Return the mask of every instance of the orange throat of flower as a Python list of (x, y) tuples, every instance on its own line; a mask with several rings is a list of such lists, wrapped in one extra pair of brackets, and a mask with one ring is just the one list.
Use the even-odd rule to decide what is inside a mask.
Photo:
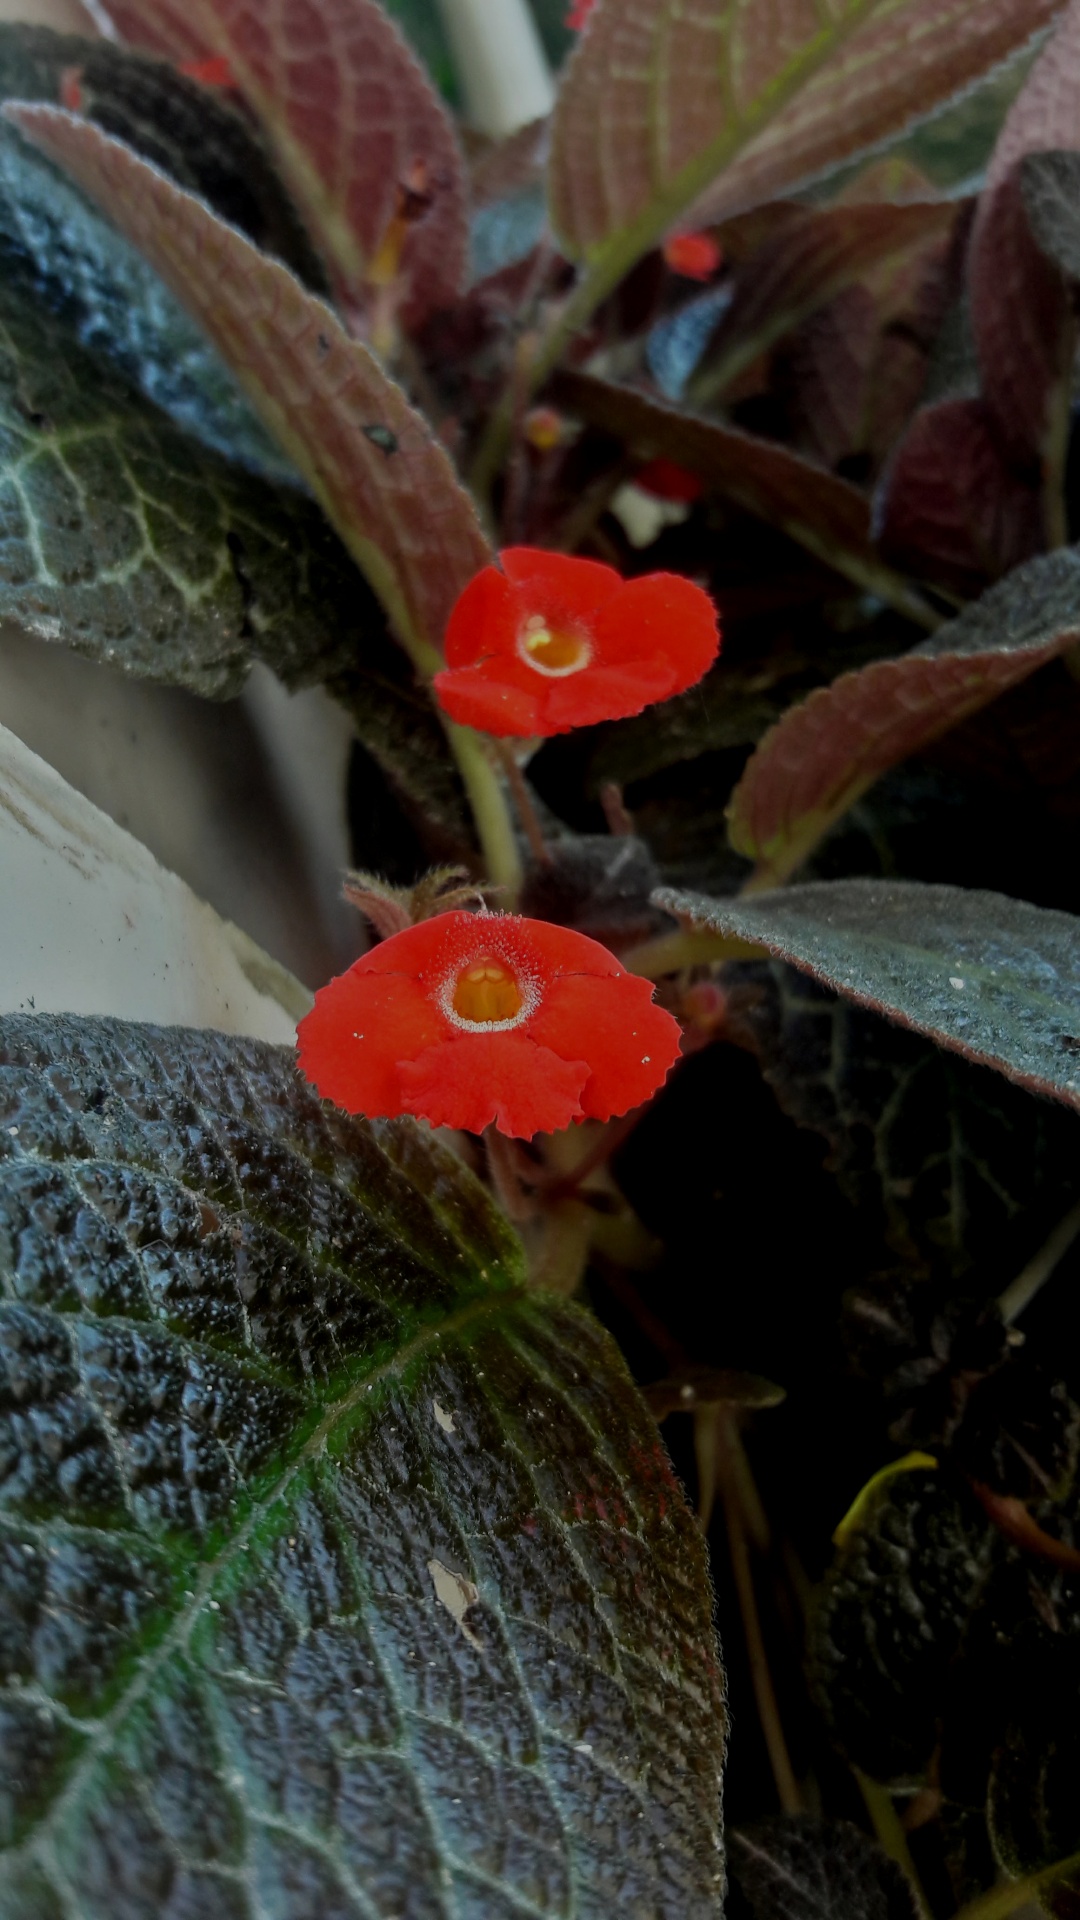
[(522, 1010), (524, 998), (518, 982), (511, 971), (499, 960), (485, 955), (472, 962), (457, 978), (452, 995), (453, 1010), (460, 1020), (471, 1024), (484, 1025), (514, 1020)]
[(550, 627), (542, 614), (534, 614), (525, 621), (519, 640), (521, 656), (529, 666), (542, 673), (555, 677), (562, 677), (578, 671), (587, 665), (591, 656), (591, 647), (583, 633)]

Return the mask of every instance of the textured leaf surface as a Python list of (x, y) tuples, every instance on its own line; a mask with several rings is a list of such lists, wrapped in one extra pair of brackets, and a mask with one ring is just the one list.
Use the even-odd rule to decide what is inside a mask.
[(1080, 4), (1072, 0), (1050, 42), (1040, 56), (1006, 118), (994, 150), (979, 203), (968, 260), (971, 312), (986, 396), (1016, 457), (1044, 459), (1056, 404), (1065, 404), (1075, 338), (1068, 294), (1060, 272), (1039, 248), (1030, 230), (1018, 170), (1025, 156), (1042, 149), (1080, 146)]
[(105, 41), (57, 33), (46, 28), (0, 23), (0, 96), (60, 104), (63, 88), (77, 87), (81, 112), (112, 135), (125, 140), (180, 184), (201, 197), (267, 251), (281, 258), (306, 280), (321, 284), (321, 270), (309, 240), (254, 127), (221, 97), (168, 64)]
[(405, 237), (400, 266), (404, 316), (411, 325), (454, 298), (464, 280), (467, 239), (464, 163), (452, 121), (430, 82), (390, 17), (374, 0), (277, 0), (271, 7), (254, 0), (106, 0), (101, 9), (124, 39), (184, 61), (213, 54), (227, 58), (235, 84), (264, 129), (283, 175), (326, 259), (344, 304), (361, 305), (369, 291), (366, 272), (398, 212), (401, 195), (414, 191), (421, 196)]
[(681, 412), (644, 393), (584, 373), (562, 372), (550, 385), (551, 396), (568, 411), (618, 437), (640, 455), (663, 454), (700, 476), (705, 483), (781, 530), (861, 586), (873, 584), (899, 599), (917, 619), (927, 611), (899, 580), (888, 579), (870, 537), (870, 513), (867, 499), (857, 488), (781, 445), (691, 413)]
[(760, 944), (829, 987), (1033, 1089), (1080, 1108), (1080, 919), (989, 892), (898, 881), (849, 880), (805, 885), (734, 901), (710, 901), (701, 896), (660, 890), (655, 901), (695, 926), (711, 928)]
[(778, 0), (765, 8), (753, 0), (708, 0), (691, 11), (674, 0), (600, 0), (567, 71), (554, 120), (551, 193), (556, 230), (572, 256), (590, 255), (642, 232), (643, 247), (721, 174), (708, 202), (710, 214), (728, 213), (776, 196), (886, 138), (957, 92), (1048, 22), (1061, 0), (840, 0), (824, 8), (811, 0)]
[(335, 316), (286, 271), (125, 147), (86, 123), (51, 108), (10, 108), (20, 127), (65, 167), (140, 249), (204, 327), (266, 424), (308, 479), (331, 520), (370, 580), (400, 635), (415, 647), (438, 648), (450, 609), (463, 587), (490, 557), (474, 508), (431, 429), (363, 346), (349, 338)]
[(454, 1157), (410, 1123), (369, 1128), (320, 1105), (296, 1080), (290, 1056), (251, 1042), (114, 1023), (11, 1018), (0, 1025), (0, 1251), (4, 1434), (0, 1570), (3, 1592), (5, 1765), (0, 1908), (36, 1920), (253, 1920), (370, 1920), (370, 1915), (624, 1914), (705, 1920), (718, 1909), (720, 1705), (703, 1550), (656, 1435), (607, 1338), (581, 1311), (523, 1295), (516, 1243)]
[(1071, 280), (1080, 279), (1080, 150), (1031, 153), (1019, 165), (1021, 194), (1030, 227), (1039, 247)]
[(1020, 473), (1008, 461), (993, 414), (982, 399), (945, 400), (920, 412), (900, 444), (888, 469), (880, 512), (882, 549), (896, 564), (963, 594), (970, 594), (1033, 556), (1044, 542), (1040, 495), (1029, 474)]
[(78, 346), (72, 328), (42, 305), (10, 254), (0, 248), (0, 575), (1, 609), (45, 638), (59, 640), (127, 671), (183, 685), (212, 698), (237, 693), (255, 656), (263, 658), (289, 683), (323, 678), (354, 666), (365, 631), (382, 626), (379, 611), (315, 504), (298, 492), (249, 475), (183, 434), (107, 364)]
[(745, 367), (787, 332), (851, 283), (885, 263), (925, 249), (928, 243), (944, 238), (956, 217), (955, 205), (928, 203), (843, 205), (821, 210), (797, 208), (779, 231), (758, 249), (742, 271), (736, 273), (733, 297), (692, 385), (690, 397), (697, 402), (723, 393)]
[(918, 1920), (918, 1908), (911, 1888), (900, 1868), (871, 1840), (850, 1822), (804, 1815), (779, 1818), (732, 1833), (730, 1843), (733, 1874), (756, 1920), (839, 1920)]
[(930, 639), (899, 659), (881, 661), (843, 676), (790, 711), (764, 739), (749, 762), (730, 804), (730, 833), (737, 850), (766, 863), (770, 873), (781, 879), (799, 865), (826, 830), (879, 776), (1072, 645), (1080, 638), (1080, 552), (1066, 550), (1036, 559), (1016, 571)]
[[(908, 1269), (942, 1275), (951, 1288), (975, 1274), (982, 1292), (1006, 1285), (1041, 1246), (1064, 1212), (1077, 1185), (1078, 1123), (1070, 1109), (1033, 1100), (1024, 1089), (927, 1041), (779, 962), (735, 963), (724, 969), (732, 1022), (754, 1052), (783, 1112), (828, 1142), (830, 1169), (884, 1263), (900, 1259)], [(879, 1328), (880, 1312), (875, 1306), (870, 1325)]]

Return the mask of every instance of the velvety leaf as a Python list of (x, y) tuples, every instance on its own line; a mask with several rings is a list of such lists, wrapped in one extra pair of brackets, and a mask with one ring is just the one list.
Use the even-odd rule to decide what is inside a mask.
[(696, 928), (708, 928), (760, 944), (832, 989), (972, 1059), (995, 1068), (1020, 1084), (1080, 1108), (1080, 919), (989, 892), (900, 881), (847, 880), (805, 885), (727, 902), (660, 890), (655, 901)]
[(897, 449), (886, 476), (879, 508), (881, 550), (899, 567), (967, 596), (1032, 557), (1043, 544), (1042, 503), (1033, 479), (1010, 463), (1001, 441), (994, 414), (982, 399), (946, 400), (921, 410)]
[(853, 1762), (879, 1781), (919, 1777), (936, 1746), (950, 1673), (965, 1629), (980, 1598), (997, 1549), (1003, 1544), (973, 1495), (941, 1471), (923, 1470), (895, 1475), (868, 1502), (858, 1524), (849, 1531), (829, 1573), (813, 1624), (811, 1642), (812, 1673), (838, 1739)]
[(367, 575), (402, 639), (416, 652), (426, 647), (433, 661), (451, 608), (467, 581), (487, 562), (490, 553), (471, 502), (430, 428), (361, 343), (350, 340), (335, 316), (288, 273), (122, 145), (72, 116), (47, 108), (8, 108), (11, 117), (105, 209), (201, 322), (267, 425), (310, 482), (329, 517)]
[(565, 75), (554, 120), (551, 189), (554, 222), (562, 244), (573, 257), (640, 253), (720, 176), (707, 201), (710, 218), (774, 197), (886, 138), (966, 86), (1049, 21), (1061, 0), (903, 0), (841, 0), (824, 11), (811, 0), (781, 0), (765, 9), (753, 0), (711, 0), (689, 13), (673, 0), (600, 0)]
[(929, 624), (933, 617), (914, 592), (882, 565), (870, 537), (869, 504), (857, 487), (811, 463), (784, 446), (701, 416), (676, 410), (648, 394), (585, 374), (563, 371), (550, 384), (550, 393), (558, 406), (620, 438), (640, 456), (663, 455), (700, 476), (706, 485), (776, 526), (855, 583), (882, 594), (915, 619)]
[(972, 318), (986, 396), (1014, 457), (1046, 469), (1055, 457), (1050, 441), (1061, 430), (1060, 411), (1067, 409), (1075, 335), (1068, 293), (1060, 271), (1037, 245), (1029, 226), (1018, 169), (1024, 157), (1036, 151), (1080, 145), (1080, 4), (1072, 0), (1050, 42), (1040, 56), (1006, 118), (992, 156), (973, 231), (968, 266)]
[(180, 432), (113, 369), (78, 345), (70, 328), (35, 299), (7, 263), (0, 277), (0, 605), (31, 630), (125, 669), (221, 698), (239, 691), (253, 657), (262, 657), (290, 684), (322, 678), (353, 666), (366, 631), (381, 625), (378, 609), (315, 505), (301, 493), (249, 475)]
[(732, 1832), (729, 1842), (732, 1874), (755, 1920), (840, 1920), (919, 1920), (919, 1911), (912, 1888), (901, 1870), (873, 1840), (849, 1822), (807, 1815), (788, 1815)]
[(1030, 228), (1039, 248), (1071, 280), (1080, 279), (1080, 150), (1053, 151), (1028, 154), (1020, 163), (1019, 176), (1021, 195)]
[(219, 95), (168, 65), (109, 42), (53, 32), (48, 28), (5, 23), (0, 24), (0, 97), (62, 103), (62, 92), (77, 91), (80, 111), (106, 131), (122, 139), (248, 235), (258, 246), (282, 259), (309, 283), (322, 286), (321, 271), (309, 240), (253, 126)]
[(404, 216), (398, 280), (405, 324), (418, 325), (429, 311), (454, 299), (464, 280), (467, 241), (464, 162), (450, 116), (395, 24), (375, 0), (284, 0), (270, 9), (251, 0), (103, 0), (98, 9), (122, 37), (168, 57), (189, 60), (211, 55), (227, 58), (233, 82), (263, 128), (280, 170), (326, 259), (342, 305), (360, 310), (371, 299), (373, 263), (394, 222)]
[(0, 1023), (0, 1252), (3, 1377), (4, 1822), (0, 1842), (0, 1906), (38, 1920), (160, 1920), (165, 1913), (223, 1920), (271, 1910), (282, 1920), (362, 1920), (371, 1913), (592, 1914), (602, 1907), (673, 1920), (715, 1915), (721, 1881), (719, 1769), (723, 1723), (704, 1552), (654, 1428), (607, 1337), (581, 1310), (524, 1292), (519, 1249), (481, 1188), (437, 1140), (408, 1122), (370, 1127), (322, 1105), (297, 1079), (291, 1054), (218, 1035), (103, 1022), (15, 1017)]
[(792, 219), (736, 273), (733, 298), (720, 323), (703, 364), (696, 374), (688, 397), (697, 405), (724, 393), (746, 366), (819, 307), (826, 305), (840, 290), (887, 260), (922, 252), (930, 241), (944, 239), (956, 218), (956, 204), (942, 203), (886, 205), (873, 204), (794, 209)]
[(473, 209), (479, 209), (520, 194), (541, 183), (549, 130), (548, 121), (544, 119), (529, 122), (504, 139), (485, 143), (471, 162), (469, 176), (470, 199)]
[[(1080, 1651), (1072, 1641), (1063, 1657), (1044, 1658), (1028, 1699), (1017, 1702), (1018, 1711), (994, 1755), (988, 1800), (988, 1819), (995, 1852), (1009, 1873), (1019, 1878), (1043, 1870), (1080, 1853), (1080, 1822), (1077, 1818), (1076, 1784), (1080, 1747), (1075, 1711), (1071, 1711), (1080, 1678)], [(1080, 1860), (1073, 1860), (1073, 1873), (1060, 1876), (1058, 1884), (1040, 1893), (1041, 1907), (1064, 1920), (1075, 1920), (1080, 1907)]]
[[(777, 962), (738, 962), (723, 969), (729, 1026), (754, 1053), (783, 1113), (828, 1142), (828, 1167), (857, 1215), (851, 1230), (865, 1234), (880, 1264), (899, 1260), (906, 1271), (939, 1276), (948, 1289), (977, 1282), (982, 1297), (1004, 1288), (1038, 1251), (1067, 1208), (1077, 1186), (1078, 1130), (1073, 1112), (1054, 1103), (1033, 1101), (1026, 1091), (986, 1068), (973, 1064)], [(865, 1316), (851, 1305), (851, 1337), (890, 1330), (894, 1364), (908, 1383), (927, 1380), (924, 1355), (932, 1352), (941, 1371), (941, 1330), (935, 1321), (931, 1339), (908, 1355), (881, 1298), (875, 1295)], [(902, 1433), (904, 1446), (935, 1446), (940, 1435), (921, 1423)], [(966, 1350), (957, 1357), (957, 1371), (969, 1379), (975, 1362)], [(950, 1412), (955, 1401), (942, 1391)]]
[(843, 676), (790, 711), (757, 747), (731, 800), (730, 831), (735, 849), (766, 864), (769, 873), (780, 879), (795, 869), (836, 819), (880, 776), (1080, 639), (1080, 553), (1065, 550), (1035, 559), (1016, 571), (929, 640), (897, 659), (880, 661)]
[(298, 474), (262, 426), (226, 367), (198, 328), (145, 261), (87, 202), (70, 182), (8, 126), (0, 122), (0, 255), (9, 289), (20, 288), (26, 302), (39, 305), (65, 322), (74, 341), (106, 360), (180, 426), (206, 444), (256, 472), (297, 485)]

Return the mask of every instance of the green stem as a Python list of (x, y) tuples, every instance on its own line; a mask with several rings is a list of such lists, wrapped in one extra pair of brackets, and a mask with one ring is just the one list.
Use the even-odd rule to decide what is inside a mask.
[(1063, 1880), (1080, 1872), (1080, 1853), (1074, 1853), (1050, 1867), (995, 1889), (979, 1897), (959, 1911), (954, 1920), (1005, 1920), (1023, 1906)]
[(680, 931), (660, 935), (632, 949), (622, 956), (624, 966), (630, 971), (653, 980), (698, 965), (736, 959), (758, 959), (767, 957), (765, 948), (735, 937), (711, 932)]
[(877, 1838), (884, 1851), (903, 1871), (913, 1890), (922, 1920), (928, 1920), (931, 1911), (920, 1882), (910, 1851), (907, 1836), (888, 1790), (853, 1766), (853, 1772), (867, 1808)]
[(463, 782), (476, 826), (488, 879), (503, 890), (501, 904), (513, 909), (517, 906), (523, 879), (522, 862), (504, 789), (481, 734), (472, 729), (444, 719), (449, 745)]

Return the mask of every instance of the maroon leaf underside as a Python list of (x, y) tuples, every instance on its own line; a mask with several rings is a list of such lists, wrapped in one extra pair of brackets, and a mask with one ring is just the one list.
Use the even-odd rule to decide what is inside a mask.
[(880, 661), (842, 676), (789, 711), (760, 742), (734, 792), (729, 809), (730, 839), (736, 850), (762, 864), (764, 876), (779, 881), (795, 870), (837, 818), (879, 777), (1072, 646), (1080, 636), (1080, 559), (1072, 549), (1037, 558), (1011, 575), (931, 639), (901, 658)]
[(697, 217), (718, 218), (773, 197), (880, 142), (968, 85), (1050, 20), (1061, 0), (911, 0), (887, 8), (860, 0), (825, 9), (811, 0), (705, 0), (692, 10), (668, 0), (600, 0), (566, 71), (554, 120), (550, 186), (554, 228), (572, 257), (587, 255), (670, 200), (695, 192), (694, 171), (706, 174), (713, 154), (718, 177), (710, 188), (703, 178)]
[(867, 499), (857, 488), (780, 445), (708, 419), (674, 409), (645, 393), (585, 374), (564, 371), (550, 383), (549, 392), (556, 405), (622, 439), (643, 457), (662, 454), (700, 476), (702, 480), (751, 512), (787, 530), (826, 559), (842, 553), (869, 567), (879, 559), (871, 540)]
[(338, 298), (347, 309), (362, 309), (373, 293), (365, 273), (410, 188), (416, 188), (399, 260), (400, 310), (404, 325), (415, 329), (428, 313), (453, 300), (464, 283), (467, 260), (467, 193), (464, 160), (452, 120), (416, 58), (378, 0), (251, 0), (96, 0), (96, 11), (121, 38), (164, 57), (185, 62), (213, 55), (226, 57), (237, 88), (261, 123), (285, 180), (331, 270)]
[(900, 445), (882, 488), (881, 550), (896, 565), (967, 597), (1038, 552), (1043, 543), (1041, 499), (1033, 474), (1018, 472), (1007, 459), (992, 411), (984, 400), (971, 398), (945, 401), (922, 410)]
[(305, 475), (330, 519), (379, 594), (402, 638), (438, 650), (450, 610), (461, 589), (491, 557), (472, 503), (427, 423), (361, 344), (349, 338), (334, 314), (287, 271), (126, 147), (84, 120), (50, 107), (14, 105), (4, 111), (33, 142), (64, 168), (146, 257), (205, 329), (271, 431)]
[(710, 345), (704, 375), (712, 393), (721, 392), (734, 372), (771, 342), (884, 262), (925, 252), (928, 243), (944, 239), (956, 218), (956, 205), (915, 203), (896, 206), (877, 204), (838, 206), (820, 211), (802, 209), (753, 255), (736, 278), (732, 301)]
[(1032, 152), (1080, 147), (1080, 0), (1072, 0), (1053, 37), (1040, 56), (1006, 118), (992, 156), (973, 229), (968, 265), (969, 296), (984, 393), (1014, 461), (1041, 457), (1055, 403), (1068, 376), (1075, 334), (1064, 276), (1036, 247), (1024, 207), (1018, 174), (1021, 159)]

